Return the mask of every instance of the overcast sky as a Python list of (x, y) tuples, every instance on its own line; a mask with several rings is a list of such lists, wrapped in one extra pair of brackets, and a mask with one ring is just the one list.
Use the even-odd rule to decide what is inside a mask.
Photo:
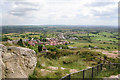
[(118, 23), (118, 1), (120, 0), (0, 0), (0, 7), (2, 4), (2, 10), (0, 10), (0, 18), (2, 18), (2, 24), (5, 25), (22, 25), (26, 24), (39, 25), (117, 25)]

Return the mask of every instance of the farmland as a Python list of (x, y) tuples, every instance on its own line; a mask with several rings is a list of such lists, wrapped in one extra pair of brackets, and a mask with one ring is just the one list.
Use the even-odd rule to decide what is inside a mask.
[[(108, 61), (115, 63), (119, 63), (119, 59), (117, 55), (118, 53), (118, 41), (119, 39), (117, 29), (116, 27), (93, 27), (69, 26), (64, 25), (58, 26), (50, 26), (28, 26), (30, 25), (27, 26), (3, 26), (2, 43), (7, 46), (19, 46), (29, 48), (35, 50), (37, 54), (37, 64), (33, 74), (29, 76), (31, 77), (29, 78), (60, 78), (66, 75), (67, 74), (78, 71), (82, 69), (86, 69), (86, 68), (94, 66), (98, 64), (102, 63), (104, 62), (98, 58), (105, 59), (106, 56)], [(115, 57), (110, 56), (110, 54), (113, 55), (115, 55)], [(107, 52), (109, 52), (109, 55), (106, 55)], [(44, 72), (46, 74), (41, 74)]]

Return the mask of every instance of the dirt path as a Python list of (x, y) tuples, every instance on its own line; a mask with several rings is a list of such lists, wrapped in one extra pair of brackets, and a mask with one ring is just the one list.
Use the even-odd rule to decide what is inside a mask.
[[(51, 73), (55, 73), (58, 69), (65, 70), (67, 70), (65, 69), (69, 70), (70, 73), (73, 73), (79, 71), (75, 69), (71, 69), (60, 67), (49, 66), (45, 69), (43, 69), (37, 70), (42, 74), (40, 75), (45, 76)], [(66, 73), (66, 75), (67, 75), (67, 74)]]
[[(58, 70), (58, 67), (50, 66), (48, 66), (48, 69), (53, 70)], [(69, 70), (70, 73), (77, 72), (79, 70), (73, 69), (69, 69)], [(69, 68), (66, 68), (60, 67), (61, 71), (62, 70), (68, 69)]]
[(111, 75), (113, 76), (103, 78), (103, 80), (120, 80), (120, 74), (118, 75)]
[[(108, 51), (97, 49), (93, 51), (102, 52), (104, 55), (105, 53), (108, 57), (117, 58), (118, 56), (118, 51)], [(115, 53), (116, 53), (116, 54), (115, 55)]]

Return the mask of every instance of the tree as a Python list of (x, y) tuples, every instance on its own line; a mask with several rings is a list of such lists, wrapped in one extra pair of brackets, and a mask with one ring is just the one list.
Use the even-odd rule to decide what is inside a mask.
[(13, 40), (7, 37), (7, 36), (3, 36), (2, 39), (2, 41)]
[(22, 39), (20, 39), (17, 44), (18, 44), (18, 45), (23, 47), (24, 46), (23, 43)]
[(29, 37), (27, 38), (30, 40), (33, 38)]
[(25, 35), (19, 35), (23, 38), (25, 38)]
[(41, 41), (46, 42), (47, 41), (46, 38), (42, 38), (44, 39)]
[(89, 45), (87, 45), (91, 48), (93, 46)]
[(106, 42), (103, 42), (103, 44), (106, 44)]
[(67, 45), (67, 43), (64, 44)]
[(42, 51), (42, 47), (44, 46), (40, 45), (38, 47), (38, 52)]
[(39, 39), (36, 37), (34, 37), (34, 39)]
[(43, 37), (41, 35), (40, 37), (40, 41), (42, 41)]
[(25, 46), (29, 46), (31, 45), (27, 43), (29, 42), (24, 42)]
[(3, 39), (2, 37), (2, 41), (6, 41), (10, 39), (8, 37), (4, 37)]

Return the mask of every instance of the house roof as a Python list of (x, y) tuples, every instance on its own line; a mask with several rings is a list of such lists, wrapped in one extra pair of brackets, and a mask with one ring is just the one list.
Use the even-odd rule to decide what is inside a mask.
[(43, 47), (43, 49), (48, 49), (45, 47)]

